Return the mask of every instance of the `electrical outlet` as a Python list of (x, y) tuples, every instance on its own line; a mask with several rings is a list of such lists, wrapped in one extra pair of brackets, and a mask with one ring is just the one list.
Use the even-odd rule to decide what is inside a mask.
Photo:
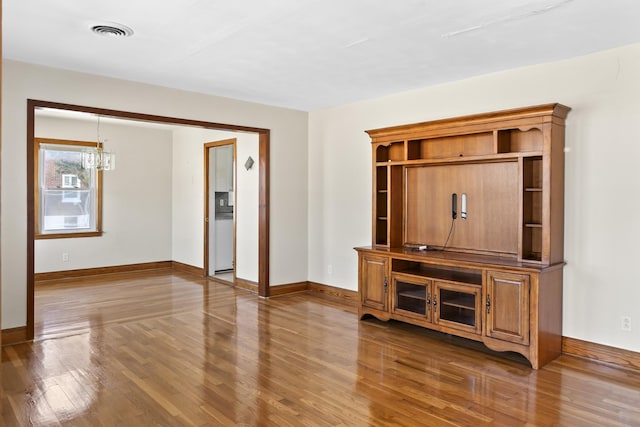
[(65, 262), (69, 262), (69, 253), (64, 252), (63, 254), (62, 252), (62, 261)]
[(631, 331), (631, 317), (629, 316), (623, 316), (622, 319), (622, 330), (625, 331)]

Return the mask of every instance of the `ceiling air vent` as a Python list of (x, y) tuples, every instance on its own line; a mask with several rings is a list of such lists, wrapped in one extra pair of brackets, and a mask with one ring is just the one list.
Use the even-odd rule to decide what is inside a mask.
[(113, 23), (109, 23), (111, 24), (95, 25), (90, 28), (94, 33), (102, 36), (121, 37), (128, 37), (133, 35), (133, 30), (126, 26), (119, 24)]

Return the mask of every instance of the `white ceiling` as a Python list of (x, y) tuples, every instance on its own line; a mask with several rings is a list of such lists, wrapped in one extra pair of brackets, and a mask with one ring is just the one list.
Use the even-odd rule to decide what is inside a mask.
[[(640, 0), (232, 0), (3, 0), (3, 56), (10, 59), (308, 111), (329, 107), (531, 64), (560, 60), (614, 47), (640, 42)], [(100, 37), (90, 31), (90, 26), (111, 22), (123, 24), (135, 30), (132, 38)]]

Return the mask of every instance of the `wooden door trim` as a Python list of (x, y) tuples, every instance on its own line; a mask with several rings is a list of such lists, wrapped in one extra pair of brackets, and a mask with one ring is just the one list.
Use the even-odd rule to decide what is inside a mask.
[[(2, 4), (2, 0), (0, 0), (0, 57), (2, 57)], [(2, 83), (2, 71), (0, 66), (0, 99), (2, 99), (2, 89), (1, 91)], [(0, 347), (2, 344), (2, 332), (0, 329)], [(0, 104), (0, 129), (2, 128), (1, 123), (1, 113), (2, 109)], [(1, 317), (1, 311), (2, 313), (1, 306), (1, 291), (0, 294), (0, 319)], [(2, 143), (0, 134), (0, 153), (1, 151)], [(0, 196), (2, 191), (1, 188), (1, 183), (0, 186)], [(0, 290), (1, 288), (1, 279), (0, 281)], [(0, 272), (1, 270), (1, 264), (0, 266)], [(1, 221), (1, 214), (0, 219)], [(0, 381), (1, 383), (1, 376)]]
[(259, 268), (258, 283), (258, 292), (261, 297), (269, 297), (269, 243), (270, 175), (270, 130), (263, 128), (179, 118), (92, 107), (39, 100), (27, 99), (27, 106), (27, 236), (27, 339), (32, 340), (34, 336), (34, 230), (34, 200), (33, 189), (34, 181), (33, 158), (34, 152), (33, 148), (35, 117), (35, 109), (40, 108), (49, 108), (82, 112), (128, 119), (188, 126), (217, 130), (222, 130), (248, 132), (258, 134), (259, 138), (259, 195), (258, 244), (259, 248), (258, 259)]

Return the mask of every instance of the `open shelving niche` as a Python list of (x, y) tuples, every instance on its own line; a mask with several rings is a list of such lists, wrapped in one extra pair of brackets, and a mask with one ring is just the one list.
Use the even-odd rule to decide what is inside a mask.
[(482, 270), (453, 266), (444, 266), (428, 264), (416, 261), (397, 259), (392, 259), (391, 269), (393, 280), (393, 310), (410, 315), (416, 314), (426, 316), (431, 311), (430, 318), (432, 322), (453, 322), (452, 326), (470, 327), (475, 333), (477, 324), (476, 317), (479, 301), (479, 293), (482, 283)]

